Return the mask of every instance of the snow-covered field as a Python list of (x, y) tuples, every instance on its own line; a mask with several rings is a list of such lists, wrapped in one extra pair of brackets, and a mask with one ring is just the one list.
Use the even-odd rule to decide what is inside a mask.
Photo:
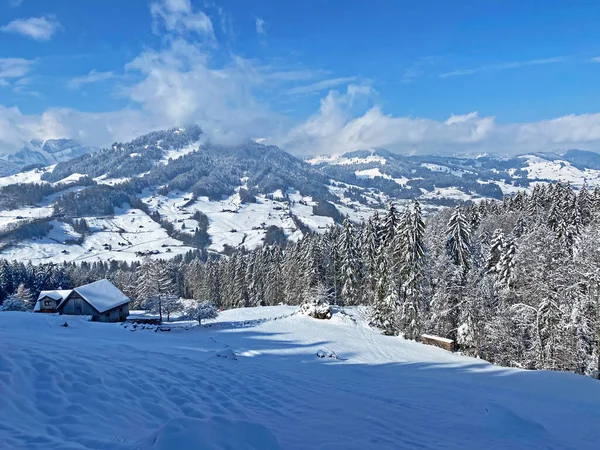
[(446, 187), (444, 188), (437, 188), (433, 191), (427, 191), (423, 189), (424, 193), (420, 198), (429, 200), (430, 199), (452, 199), (465, 201), (470, 200), (476, 200), (481, 197), (474, 195), (468, 194), (455, 187)]
[(581, 187), (585, 181), (592, 186), (600, 184), (600, 171), (591, 169), (581, 170), (566, 161), (560, 160), (551, 161), (532, 155), (525, 155), (520, 158), (526, 159), (528, 164), (524, 169), (528, 174), (528, 179), (547, 179), (565, 182), (577, 187)]
[[(327, 322), (295, 314), (295, 307), (268, 307), (226, 311), (210, 326), (159, 332), (125, 329), (121, 325), (86, 322), (83, 318), (24, 313), (0, 313), (0, 448), (13, 449), (359, 449), (413, 449), (596, 449), (600, 440), (600, 382), (567, 373), (532, 372), (494, 367), (484, 362), (398, 338), (382, 336), (368, 326), (362, 309), (339, 311)], [(340, 359), (316, 357), (318, 350), (336, 353)]]
[(52, 206), (43, 206), (39, 207), (26, 207), (10, 210), (0, 210), (0, 231), (5, 227), (12, 224), (16, 224), (20, 222), (36, 219), (48, 217), (52, 215), (53, 210)]
[(307, 164), (316, 165), (321, 164), (344, 165), (359, 164), (378, 163), (384, 166), (387, 162), (384, 157), (374, 154), (375, 150), (371, 150), (371, 155), (364, 157), (347, 157), (343, 155), (319, 156), (306, 160)]
[(184, 245), (179, 241), (169, 237), (164, 229), (141, 210), (126, 207), (116, 209), (114, 217), (87, 218), (86, 222), (93, 232), (79, 244), (71, 241), (79, 236), (70, 225), (56, 221), (51, 222), (53, 228), (46, 237), (35, 239), (27, 239), (3, 251), (0, 256), (9, 260), (30, 261), (35, 264), (50, 262), (74, 262), (103, 260), (134, 261), (142, 259), (140, 255), (155, 251), (160, 252), (150, 257), (167, 259), (179, 254), (183, 254), (194, 249)]
[(439, 172), (448, 173), (457, 176), (461, 177), (467, 173), (471, 173), (473, 172), (463, 170), (453, 169), (443, 165), (428, 163), (422, 163), (421, 166), (426, 168), (434, 172)]
[(0, 178), (0, 187), (14, 184), (23, 183), (47, 183), (41, 179), (42, 175), (47, 172), (53, 172), (55, 165), (46, 167), (45, 169), (35, 169)]

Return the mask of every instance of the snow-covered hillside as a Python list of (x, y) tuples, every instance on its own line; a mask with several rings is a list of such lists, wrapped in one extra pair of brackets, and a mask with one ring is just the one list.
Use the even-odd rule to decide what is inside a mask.
[[(598, 166), (598, 154), (577, 150), (571, 150), (562, 155), (551, 153), (528, 154), (510, 158), (501, 156), (491, 157), (485, 154), (475, 158), (434, 156), (407, 156), (395, 154), (379, 149), (355, 151), (339, 155), (312, 158), (306, 162), (347, 182), (362, 180), (361, 187), (374, 187), (384, 191), (389, 191), (389, 180), (413, 190), (413, 195), (425, 204), (429, 202), (439, 203), (444, 200), (474, 200), (513, 194), (519, 190), (530, 191), (537, 182), (561, 182), (580, 187), (585, 183), (589, 186), (600, 186), (600, 166)], [(402, 195), (410, 196), (408, 191)]]
[[(322, 232), (346, 215), (356, 222), (368, 217), (378, 208), (382, 207), (387, 198), (360, 187), (331, 182), (308, 165), (277, 148), (253, 144), (236, 148), (214, 148), (206, 146), (200, 129), (192, 127), (152, 133), (125, 144), (117, 144), (112, 148), (43, 169), (34, 169), (0, 179), (0, 256), (12, 260), (31, 261), (35, 264), (47, 262), (72, 262), (101, 260), (132, 261), (147, 256), (167, 259), (199, 248), (198, 242), (206, 243), (209, 251), (221, 252), (237, 247), (255, 248), (263, 243), (269, 233), (295, 241), (308, 230)], [(18, 231), (43, 218), (50, 231), (41, 235)], [(72, 229), (72, 219), (85, 221), (84, 234)], [(33, 193), (22, 200), (16, 192), (29, 190)], [(361, 199), (347, 194), (349, 189), (361, 191)], [(40, 199), (35, 194), (36, 189), (52, 193)], [(64, 198), (76, 189), (87, 195)], [(206, 233), (202, 239), (196, 239), (199, 233)], [(119, 199), (113, 202), (109, 197), (113, 196)]]
[[(183, 254), (194, 249), (170, 237), (163, 228), (142, 211), (130, 207), (118, 208), (114, 216), (106, 217), (94, 217), (86, 219), (91, 232), (88, 236), (83, 237), (67, 223), (55, 220), (48, 222), (52, 228), (45, 237), (27, 239), (8, 248), (2, 253), (2, 257), (11, 260), (30, 261), (35, 264), (54, 262), (75, 262), (105, 260), (126, 261), (130, 262), (139, 260), (146, 256), (166, 258)], [(3, 218), (0, 214), (0, 226)]]
[[(304, 162), (273, 146), (266, 146), (253, 142), (227, 148), (211, 145), (197, 126), (153, 132), (122, 144), (45, 167), (0, 178), (0, 257), (36, 263), (104, 260), (131, 261), (149, 255), (167, 259), (195, 249), (224, 253), (235, 247), (255, 248), (274, 235), (295, 241), (308, 231), (321, 232), (346, 216), (358, 222), (383, 209), (390, 200), (401, 206), (418, 198), (426, 214), (461, 202), (495, 198), (531, 190), (536, 184), (560, 181), (579, 187), (586, 183), (591, 187), (600, 185), (600, 161), (597, 154), (571, 150), (563, 155), (539, 154), (508, 158), (483, 156), (475, 158), (431, 156), (403, 156), (379, 149), (359, 150), (336, 156), (320, 157)], [(31, 143), (56, 155), (68, 155), (73, 142), (64, 140)], [(70, 228), (73, 219), (86, 221), (85, 235), (74, 234)], [(44, 230), (34, 234), (26, 230), (29, 225)], [(81, 190), (83, 195), (68, 196)]]
[[(573, 374), (506, 369), (414, 342), (383, 336), (368, 326), (361, 309), (338, 310), (330, 321), (320, 321), (295, 314), (295, 308), (281, 306), (226, 311), (210, 325), (159, 333), (147, 330), (132, 331), (117, 324), (87, 323), (83, 318), (25, 313), (0, 313), (0, 418), (0, 448), (21, 449), (223, 449), (388, 449), (411, 448), (434, 449), (595, 449), (600, 439), (599, 420), (600, 384), (594, 380)], [(318, 350), (339, 355), (339, 359), (316, 357)]]

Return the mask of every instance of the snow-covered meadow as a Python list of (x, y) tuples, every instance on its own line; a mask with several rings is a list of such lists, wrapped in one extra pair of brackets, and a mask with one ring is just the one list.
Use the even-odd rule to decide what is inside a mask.
[[(600, 385), (596, 380), (567, 373), (507, 369), (400, 338), (383, 336), (368, 326), (363, 308), (338, 309), (331, 320), (319, 321), (296, 313), (297, 308), (281, 306), (226, 311), (205, 326), (162, 332), (125, 328), (121, 325), (85, 322), (85, 318), (24, 313), (0, 313), (0, 449), (35, 449), (308, 449), (496, 448), (595, 449), (599, 443)], [(316, 357), (319, 351), (338, 355), (339, 359)]]

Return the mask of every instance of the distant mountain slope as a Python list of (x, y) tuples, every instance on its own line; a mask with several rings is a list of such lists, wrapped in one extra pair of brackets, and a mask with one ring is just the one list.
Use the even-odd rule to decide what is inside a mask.
[(192, 126), (153, 133), (91, 154), (86, 154), (43, 170), (38, 169), (0, 179), (0, 203), (6, 210), (0, 214), (0, 243), (4, 248), (2, 256), (38, 262), (108, 259), (135, 260), (144, 256), (169, 257), (195, 250), (227, 251), (231, 247), (260, 245), (264, 240), (296, 239), (309, 230), (322, 230), (338, 221), (346, 214), (359, 221), (384, 203), (373, 193), (365, 191), (363, 199), (369, 198), (371, 205), (365, 206), (344, 196), (344, 188), (332, 185), (327, 175), (276, 147), (251, 142), (235, 147), (216, 146), (208, 142), (198, 127)]
[(10, 165), (10, 169), (5, 171), (5, 176), (14, 173), (20, 168), (32, 165), (41, 166), (45, 166), (54, 164), (96, 151), (96, 148), (83, 145), (72, 139), (50, 139), (45, 141), (37, 140), (32, 140), (19, 151), (8, 155), (4, 158)]
[(9, 175), (14, 174), (18, 172), (20, 168), (19, 165), (16, 164), (9, 161), (3, 160), (0, 159), (0, 177), (5, 177)]
[[(425, 212), (462, 202), (488, 198), (498, 199), (522, 189), (529, 190), (538, 182), (565, 181), (580, 187), (584, 182), (591, 186), (600, 185), (600, 170), (594, 168), (599, 155), (573, 150), (562, 156), (557, 154), (534, 154), (508, 158), (484, 156), (476, 158), (398, 155), (382, 149), (363, 150), (302, 161), (278, 148), (250, 141), (238, 146), (222, 146), (211, 143), (197, 125), (156, 132), (91, 153), (87, 152), (44, 168), (33, 169), (0, 179), (0, 257), (41, 262), (55, 261), (134, 260), (147, 256), (168, 258), (194, 251), (226, 252), (241, 245), (251, 248), (266, 242), (297, 239), (309, 231), (321, 231), (348, 216), (357, 222), (373, 214), (391, 200), (401, 203), (419, 199)], [(66, 156), (72, 147), (67, 141), (36, 143), (49, 154)]]
[(362, 187), (377, 189), (393, 198), (400, 199), (417, 198), (426, 202), (441, 204), (450, 204), (456, 200), (475, 200), (482, 197), (501, 199), (503, 195), (509, 195), (521, 189), (528, 189), (538, 182), (551, 182), (560, 181), (580, 186), (586, 183), (591, 186), (600, 185), (600, 155), (595, 153), (572, 150), (562, 156), (551, 153), (539, 153), (507, 158), (486, 156), (475, 158), (446, 157), (442, 156), (407, 156), (394, 154), (380, 149), (356, 151), (337, 156), (312, 158), (307, 162), (337, 180)]
[(574, 150), (568, 150), (563, 156), (564, 159), (569, 162), (574, 166), (578, 168), (583, 170), (587, 169), (591, 169), (600, 170), (600, 154), (593, 152), (586, 151), (573, 149)]

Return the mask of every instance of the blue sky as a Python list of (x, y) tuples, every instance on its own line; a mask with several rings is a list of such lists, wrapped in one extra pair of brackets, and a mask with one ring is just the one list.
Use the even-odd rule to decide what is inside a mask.
[(514, 152), (577, 147), (600, 151), (600, 27), (600, 2), (536, 1), (471, 1), (327, 0), (297, 1), (253, 0), (194, 1), (186, 0), (4, 0), (0, 6), (0, 153), (18, 148), (24, 140), (67, 136), (95, 145), (106, 145), (115, 140), (125, 140), (151, 129), (198, 122), (215, 141), (232, 142), (247, 138), (262, 138), (299, 154), (331, 153), (365, 147), (383, 147), (402, 152)]

